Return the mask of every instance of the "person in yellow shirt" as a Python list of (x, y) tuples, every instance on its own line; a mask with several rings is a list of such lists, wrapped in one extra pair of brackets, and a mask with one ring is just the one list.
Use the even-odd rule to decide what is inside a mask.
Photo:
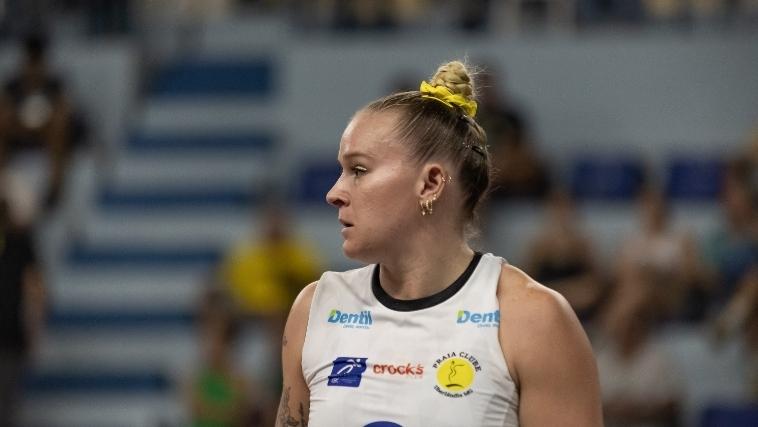
[(239, 242), (222, 258), (217, 274), (217, 284), (230, 301), (237, 315), (247, 322), (257, 323), (263, 327), (267, 334), (271, 360), (271, 386), (273, 394), (279, 394), (281, 385), (281, 340), (287, 315), (296, 297), (305, 286), (320, 277), (323, 268), (316, 249), (303, 239), (292, 233), (293, 227), (286, 214), (286, 207), (280, 200), (270, 199), (262, 205), (261, 225), (257, 237), (248, 237)]
[(247, 238), (239, 242), (223, 259), (220, 268), (220, 283), (243, 317), (255, 317), (286, 316), (295, 298), (303, 287), (319, 277), (322, 268), (315, 249), (302, 239), (289, 233), (293, 227), (289, 224), (283, 203), (271, 199), (263, 205), (261, 232), (259, 238)]

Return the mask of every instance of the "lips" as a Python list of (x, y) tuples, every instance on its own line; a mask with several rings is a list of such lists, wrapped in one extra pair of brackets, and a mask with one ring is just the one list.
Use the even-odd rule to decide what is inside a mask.
[(344, 227), (351, 227), (354, 225), (340, 218), (339, 221), (343, 226)]

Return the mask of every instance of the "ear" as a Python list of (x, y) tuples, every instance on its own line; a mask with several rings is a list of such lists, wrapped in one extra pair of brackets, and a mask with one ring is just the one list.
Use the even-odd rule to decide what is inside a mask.
[(439, 198), (442, 194), (447, 183), (447, 177), (446, 170), (440, 163), (427, 163), (422, 169), (419, 184), (419, 192), (418, 197), (422, 200), (432, 199), (435, 195)]

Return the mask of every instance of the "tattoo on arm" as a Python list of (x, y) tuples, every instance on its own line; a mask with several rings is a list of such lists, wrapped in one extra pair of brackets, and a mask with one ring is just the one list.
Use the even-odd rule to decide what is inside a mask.
[(276, 427), (285, 427), (289, 426), (293, 427), (300, 426), (300, 422), (293, 418), (289, 407), (290, 393), (290, 387), (285, 387), (283, 390), (279, 408), (277, 418), (277, 422)]
[(282, 347), (285, 347), (286, 346), (288, 342), (286, 336), (287, 335), (284, 335), (282, 341)]
[(302, 426), (303, 427), (308, 427), (308, 422), (305, 418), (304, 411), (304, 407), (302, 401), (299, 405), (299, 412), (298, 410), (300, 417), (300, 422)]

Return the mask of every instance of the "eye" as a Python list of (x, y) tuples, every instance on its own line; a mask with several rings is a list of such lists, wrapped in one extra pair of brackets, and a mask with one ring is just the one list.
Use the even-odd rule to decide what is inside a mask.
[(352, 168), (353, 174), (355, 177), (359, 176), (367, 171), (367, 169), (361, 166), (356, 166)]

